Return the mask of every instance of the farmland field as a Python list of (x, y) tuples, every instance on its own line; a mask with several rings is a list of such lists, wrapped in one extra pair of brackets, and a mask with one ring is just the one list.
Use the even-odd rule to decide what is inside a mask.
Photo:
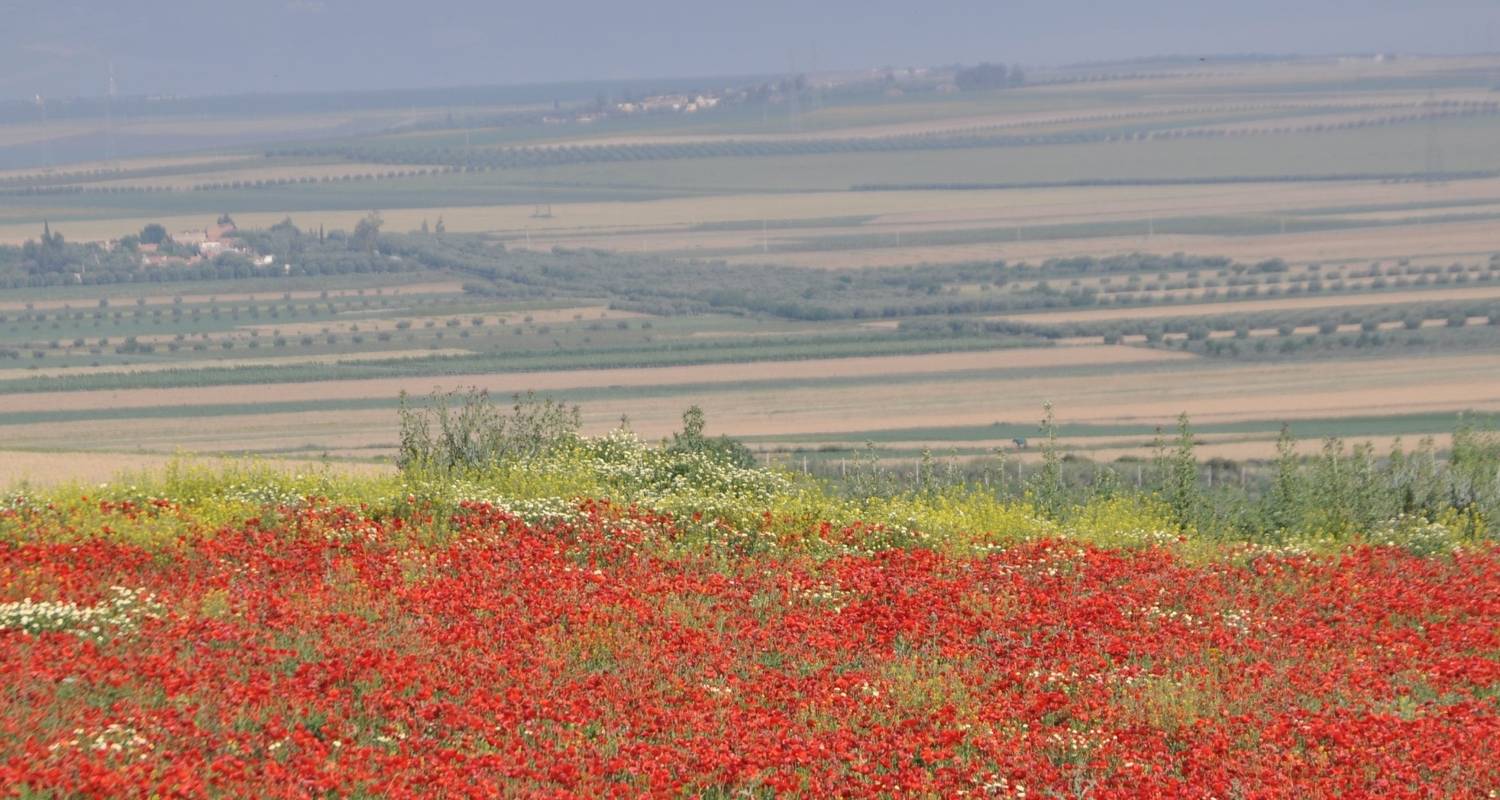
[[(1500, 302), (1500, 165), (1494, 147), (1500, 107), (1485, 81), (1495, 59), (1476, 57), (1357, 65), (1311, 60), (1107, 76), (1063, 72), (1019, 89), (958, 94), (813, 90), (801, 108), (738, 106), (709, 114), (610, 119), (590, 126), (446, 121), (417, 107), (398, 125), (386, 111), (258, 118), (252, 131), (263, 143), (8, 170), (0, 175), (0, 241), (32, 240), (44, 221), (76, 243), (120, 237), (157, 221), (169, 232), (200, 229), (227, 211), (241, 229), (265, 231), (289, 218), (306, 235), (348, 232), (378, 207), (388, 260), (359, 267), (304, 268), (288, 250), (282, 275), (136, 274), (41, 287), (16, 279), (0, 298), (0, 428), (11, 445), (54, 454), (85, 448), (158, 457), (179, 451), (379, 459), (393, 452), (387, 423), (397, 395), (472, 384), (503, 394), (537, 389), (582, 403), (591, 432), (626, 416), (646, 435), (665, 435), (688, 404), (702, 404), (717, 431), (751, 437), (766, 456), (793, 458), (807, 436), (984, 424), (1025, 425), (1049, 399), (1065, 424), (1164, 425), (1179, 410), (1211, 423), (1255, 418), (1258, 432), (1204, 446), (1265, 457), (1281, 422), (1344, 414), (1354, 419), (1494, 409), (1490, 363)], [(184, 122), (184, 136), (221, 136), (234, 116), (219, 109)], [(1370, 427), (1370, 437), (1439, 435), (1452, 426), (1423, 423), (1406, 431)], [(1129, 455), (1134, 444), (1075, 440), (1097, 457)], [(142, 135), (170, 132), (171, 119), (141, 118), (127, 129)], [(2, 142), (29, 143), (48, 131), (19, 122)], [(502, 119), (520, 106), (479, 108), (463, 119)], [(330, 124), (338, 136), (303, 135)], [(1151, 391), (1169, 374), (1174, 392)]]
[[(1500, 784), (1500, 243), (1500, 56), (1173, 58), (1032, 69), (939, 67), (767, 77), (196, 97), (114, 95), (91, 98), (0, 104), (0, 659), (0, 794), (35, 800), (83, 797), (516, 797), (1453, 798), (1495, 800)], [(288, 42), (327, 9), (288, 2)]]

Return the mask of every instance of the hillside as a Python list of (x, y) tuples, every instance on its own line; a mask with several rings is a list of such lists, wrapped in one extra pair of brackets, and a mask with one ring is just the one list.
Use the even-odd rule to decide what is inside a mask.
[[(1466, 476), (1494, 475), (1500, 444), (1463, 433), (1457, 459), (1359, 468), (1360, 461), (1290, 462), (1248, 519), (1225, 524), (1235, 505), (1197, 482), (1189, 444), (1161, 463), (1150, 491), (1064, 484), (1046, 467), (1014, 498), (932, 472), (880, 490), (880, 475), (839, 487), (745, 464), (731, 442), (703, 437), (700, 418), (657, 447), (624, 433), (578, 440), (562, 406), (526, 404), (466, 439), (432, 435), (478, 417), (407, 417), (405, 473), (383, 478), (183, 466), (104, 485), (11, 494), (0, 508), (0, 649), (7, 663), (0, 779), (24, 796), (491, 796), (503, 792), (557, 796), (1139, 796), (1256, 791), (1275, 795), (1488, 797), (1500, 783), (1500, 711), (1495, 704), (1500, 565), (1491, 527), (1497, 496)], [(505, 462), (462, 462), (473, 453), (508, 453)]]

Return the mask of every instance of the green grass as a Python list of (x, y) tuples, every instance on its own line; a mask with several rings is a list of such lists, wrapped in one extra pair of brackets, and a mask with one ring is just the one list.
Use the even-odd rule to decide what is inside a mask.
[(147, 372), (24, 378), (0, 381), (0, 395), (13, 393), (161, 388), (343, 380), (394, 377), (426, 377), (478, 373), (675, 366), (762, 361), (973, 351), (1018, 346), (1036, 346), (1037, 341), (991, 336), (966, 337), (875, 335), (798, 338), (779, 341), (709, 341), (691, 344), (667, 342), (655, 347), (597, 348), (551, 352), (478, 354), (462, 356), (354, 361), (344, 363), (170, 370)]
[[(1272, 417), (1238, 422), (1197, 424), (1193, 427), (1197, 434), (1276, 434), (1284, 422), (1301, 439), (1394, 435), (1423, 435), (1451, 432), (1462, 415), (1480, 427), (1500, 425), (1500, 414), (1468, 412), (1462, 413), (1435, 412), (1398, 415), (1337, 417), (1288, 420)], [(924, 441), (961, 444), (967, 442), (1021, 437), (1036, 441), (1040, 435), (1037, 422), (997, 422), (991, 425), (918, 427), (818, 434), (798, 434), (744, 437), (746, 441), (758, 443), (796, 442), (805, 444), (862, 442), (867, 441), (875, 443)], [(1153, 425), (1096, 425), (1064, 422), (1057, 427), (1060, 437), (1122, 437), (1155, 435), (1161, 428)]]

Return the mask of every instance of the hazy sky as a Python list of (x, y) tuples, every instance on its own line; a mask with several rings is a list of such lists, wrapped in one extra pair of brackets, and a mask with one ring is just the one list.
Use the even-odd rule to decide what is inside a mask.
[(1500, 0), (1038, 0), (739, 0), (733, 4), (679, 0), (431, 0), (427, 2), (367, 0), (0, 0), (0, 19), (9, 33), (0, 49), (0, 99), (103, 94), (108, 64), (114, 62), (121, 94), (162, 93), (195, 94), (548, 82), (578, 79), (781, 73), (792, 69), (922, 65), (995, 60), (1036, 65), (1178, 53), (1476, 52), (1500, 50)]

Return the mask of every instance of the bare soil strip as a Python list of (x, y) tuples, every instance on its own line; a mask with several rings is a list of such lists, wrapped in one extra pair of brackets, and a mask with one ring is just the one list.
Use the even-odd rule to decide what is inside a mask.
[[(734, 392), (688, 390), (666, 397), (621, 398), (583, 404), (585, 430), (598, 433), (617, 425), (623, 413), (637, 432), (654, 439), (679, 428), (682, 409), (695, 403), (705, 408), (712, 432), (736, 435), (807, 435), (932, 426), (981, 425), (1038, 419), (1043, 402), (1053, 402), (1059, 419), (1077, 423), (1170, 425), (1176, 414), (1185, 410), (1200, 424), (1253, 420), (1274, 422), (1346, 416), (1374, 417), (1415, 413), (1500, 410), (1500, 353), (1444, 357), (1411, 357), (1250, 365), (1195, 361), (1166, 362), (1153, 367), (1040, 377), (968, 377), (959, 384), (940, 371), (927, 380), (908, 379), (887, 384), (737, 388)], [(12, 448), (77, 448), (80, 442), (103, 449), (144, 449), (167, 453), (184, 446), (202, 452), (320, 447), (340, 451), (395, 445), (397, 419), (391, 410), (371, 409), (172, 419), (104, 420), (7, 426), (1, 435)], [(357, 396), (393, 396), (392, 386), (353, 381)], [(727, 380), (751, 379), (750, 364), (721, 367)], [(245, 394), (267, 390), (266, 399), (280, 399), (274, 387), (244, 387)], [(171, 402), (203, 401), (200, 395), (186, 395)], [(221, 402), (254, 402), (228, 394)], [(676, 372), (677, 378), (702, 377), (689, 372)], [(91, 402), (108, 402), (109, 392)]]

